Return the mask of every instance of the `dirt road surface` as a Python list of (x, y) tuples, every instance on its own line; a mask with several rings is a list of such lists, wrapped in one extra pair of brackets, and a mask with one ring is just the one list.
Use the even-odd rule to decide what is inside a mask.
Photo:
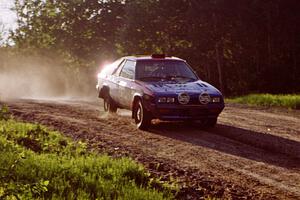
[(205, 196), (212, 196), (224, 199), (300, 199), (300, 111), (277, 110), (262, 108), (253, 108), (245, 106), (231, 104), (227, 105), (220, 117), (216, 127), (209, 130), (203, 130), (200, 126), (181, 123), (155, 121), (153, 127), (148, 131), (138, 131), (130, 118), (130, 112), (122, 110), (115, 115), (104, 114), (100, 100), (87, 101), (73, 100), (26, 100), (5, 101), (15, 118), (29, 122), (36, 122), (60, 131), (76, 140), (85, 140), (90, 147), (117, 157), (126, 155), (141, 163), (151, 172), (152, 176), (159, 177), (163, 180), (174, 180), (180, 185), (180, 190), (176, 197), (180, 199), (201, 199)]

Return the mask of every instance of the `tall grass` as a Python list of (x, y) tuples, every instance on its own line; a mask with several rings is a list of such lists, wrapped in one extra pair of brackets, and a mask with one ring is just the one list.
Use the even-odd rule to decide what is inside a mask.
[(241, 103), (245, 104), (254, 105), (264, 106), (273, 107), (283, 107), (293, 109), (300, 109), (300, 95), (282, 95), (264, 94), (252, 94), (244, 96), (228, 99), (227, 98), (227, 102)]
[(161, 185), (160, 192), (151, 186), (158, 184), (149, 175), (142, 166), (127, 158), (113, 159), (105, 155), (100, 155), (87, 151), (85, 143), (76, 143), (64, 137), (57, 132), (47, 130), (47, 129), (38, 125), (17, 122), (7, 118), (0, 120), (0, 199), (134, 199), (172, 199), (171, 188)]

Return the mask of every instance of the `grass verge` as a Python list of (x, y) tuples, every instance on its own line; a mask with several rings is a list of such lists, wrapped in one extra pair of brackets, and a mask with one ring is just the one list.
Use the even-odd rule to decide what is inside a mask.
[(254, 105), (272, 107), (282, 107), (292, 109), (300, 109), (300, 95), (281, 95), (263, 94), (251, 94), (249, 95), (226, 99), (227, 102), (238, 103), (246, 104), (250, 105)]
[(141, 165), (128, 158), (113, 159), (109, 156), (97, 154), (86, 150), (86, 144), (81, 142), (76, 143), (57, 132), (48, 130), (44, 127), (37, 125), (17, 122), (7, 118), (6, 109), (3, 110), (0, 120), (0, 199), (134, 199), (173, 199), (172, 190), (172, 186), (161, 183), (157, 180), (151, 179), (150, 176)]

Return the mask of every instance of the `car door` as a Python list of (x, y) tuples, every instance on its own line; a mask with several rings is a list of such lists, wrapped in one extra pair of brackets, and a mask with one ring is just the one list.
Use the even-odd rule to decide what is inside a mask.
[(136, 62), (132, 60), (126, 60), (120, 72), (118, 83), (118, 87), (119, 95), (120, 102), (123, 107), (129, 109), (131, 106), (132, 97), (134, 92), (134, 88), (135, 70)]
[(118, 104), (120, 104), (119, 99), (119, 75), (121, 70), (124, 65), (125, 61), (125, 59), (123, 59), (118, 65), (113, 72), (109, 79), (110, 81), (109, 87), (110, 91), (110, 95), (113, 100)]

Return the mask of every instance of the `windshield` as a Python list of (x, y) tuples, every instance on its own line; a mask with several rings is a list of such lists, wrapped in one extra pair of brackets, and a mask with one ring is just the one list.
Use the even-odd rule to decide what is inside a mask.
[(195, 74), (186, 63), (182, 61), (172, 60), (143, 60), (137, 62), (136, 73), (136, 78), (137, 80), (148, 81), (162, 81), (166, 80), (183, 81), (194, 81), (198, 79), (196, 75)]

